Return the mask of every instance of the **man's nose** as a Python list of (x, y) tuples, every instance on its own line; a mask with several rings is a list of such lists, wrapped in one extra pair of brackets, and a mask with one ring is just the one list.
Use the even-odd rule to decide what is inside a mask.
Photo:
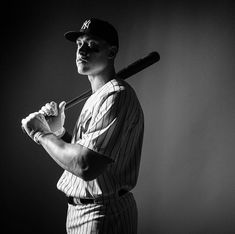
[(86, 56), (88, 53), (88, 45), (87, 47), (84, 43), (78, 50), (78, 53), (83, 56)]

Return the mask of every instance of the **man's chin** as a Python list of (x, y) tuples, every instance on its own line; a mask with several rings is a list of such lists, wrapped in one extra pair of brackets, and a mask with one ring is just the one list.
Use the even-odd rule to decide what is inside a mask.
[(89, 75), (89, 70), (87, 69), (77, 69), (78, 73), (78, 74), (83, 75)]
[(78, 71), (78, 74), (81, 75), (89, 75), (85, 72), (82, 72)]
[(86, 66), (88, 67), (83, 66), (79, 66), (78, 65), (77, 70), (80, 75), (88, 75), (86, 76), (91, 75), (95, 75), (101, 72), (103, 70), (100, 68), (93, 68)]
[(94, 70), (90, 69), (77, 69), (78, 73), (81, 75), (88, 75), (86, 76), (90, 75), (94, 75), (98, 73)]

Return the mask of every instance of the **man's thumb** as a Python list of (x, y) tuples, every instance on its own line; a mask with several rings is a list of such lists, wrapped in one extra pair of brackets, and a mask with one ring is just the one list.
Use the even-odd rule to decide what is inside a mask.
[(62, 113), (64, 112), (66, 103), (67, 102), (63, 101), (59, 104), (59, 112)]

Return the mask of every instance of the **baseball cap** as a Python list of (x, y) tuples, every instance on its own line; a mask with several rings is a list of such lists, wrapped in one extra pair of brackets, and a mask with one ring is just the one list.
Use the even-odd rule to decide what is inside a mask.
[(79, 30), (77, 31), (71, 31), (67, 32), (64, 34), (65, 38), (73, 42), (77, 42), (76, 41), (79, 36), (86, 35), (90, 35), (98, 37), (104, 40), (110, 44), (111, 45), (117, 46), (118, 49), (119, 45), (118, 34), (117, 32), (113, 25), (112, 25), (106, 21), (101, 20), (96, 18), (91, 18), (86, 20), (85, 20), (83, 24)]

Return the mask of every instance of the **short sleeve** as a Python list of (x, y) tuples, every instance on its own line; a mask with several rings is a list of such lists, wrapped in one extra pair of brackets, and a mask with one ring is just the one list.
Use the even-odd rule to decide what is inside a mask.
[(82, 135), (81, 139), (78, 139), (76, 143), (78, 143), (83, 146), (102, 155), (109, 157), (115, 161), (122, 143), (122, 135), (124, 134), (125, 130), (124, 124), (125, 118), (126, 93), (125, 90), (121, 90), (110, 93), (106, 96), (102, 98), (102, 101), (94, 107), (91, 115), (91, 119), (88, 128)]

